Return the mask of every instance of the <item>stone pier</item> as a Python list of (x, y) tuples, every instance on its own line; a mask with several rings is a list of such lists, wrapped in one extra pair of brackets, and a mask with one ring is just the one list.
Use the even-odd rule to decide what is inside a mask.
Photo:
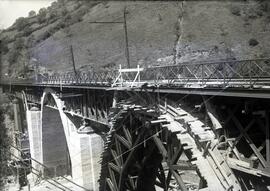
[[(41, 172), (44, 177), (53, 177), (69, 175), (72, 177), (72, 181), (90, 190), (99, 191), (99, 183), (98, 183), (101, 167), (100, 163), (101, 159), (101, 154), (103, 150), (103, 141), (100, 135), (94, 133), (88, 134), (79, 134), (77, 131), (81, 124), (75, 122), (76, 120), (71, 119), (71, 116), (67, 116), (63, 109), (64, 107), (64, 102), (52, 93), (44, 93), (44, 94), (41, 100), (41, 108), (33, 107), (26, 111), (28, 129), (29, 135), (30, 149), (31, 157), (45, 165), (46, 169), (32, 160), (33, 167)], [(43, 104), (47, 95), (54, 99), (55, 107), (49, 107)], [(84, 190), (78, 187), (77, 186), (76, 190)]]

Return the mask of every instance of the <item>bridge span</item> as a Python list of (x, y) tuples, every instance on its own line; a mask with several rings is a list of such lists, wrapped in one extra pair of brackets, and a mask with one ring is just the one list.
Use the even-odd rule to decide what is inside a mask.
[(14, 99), (19, 99), (24, 106), (26, 115), (30, 144), (30, 149), (33, 168), (38, 170), (43, 178), (52, 178), (61, 175), (72, 175), (72, 180), (77, 186), (75, 190), (106, 190), (110, 191), (137, 190), (185, 190), (267, 190), (270, 185), (270, 133), (269, 129), (270, 83), (270, 59), (259, 59), (258, 60), (224, 61), (209, 63), (184, 63), (180, 65), (127, 68), (120, 68), (116, 70), (103, 69), (77, 73), (70, 73), (36, 76), (36, 81), (1, 80), (1, 85), (4, 92)]

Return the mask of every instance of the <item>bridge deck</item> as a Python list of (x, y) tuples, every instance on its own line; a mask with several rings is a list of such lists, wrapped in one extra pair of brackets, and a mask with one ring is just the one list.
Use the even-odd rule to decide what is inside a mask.
[(71, 73), (36, 76), (36, 80), (18, 80), (11, 79), (1, 80), (0, 84), (4, 85), (17, 86), (48, 87), (69, 88), (94, 89), (115, 90), (129, 90), (140, 91), (144, 89), (154, 92), (158, 91), (162, 93), (194, 94), (207, 95), (234, 96), (264, 98), (270, 98), (270, 59), (257, 59), (255, 60), (227, 61), (208, 63), (183, 63), (178, 65), (164, 66), (155, 66), (144, 68), (139, 67), (130, 69), (122, 69), (120, 65), (119, 70), (103, 70), (83, 72), (75, 74)]

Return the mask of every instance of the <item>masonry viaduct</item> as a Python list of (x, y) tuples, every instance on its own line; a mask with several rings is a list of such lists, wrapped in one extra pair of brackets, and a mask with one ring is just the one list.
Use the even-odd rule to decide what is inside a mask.
[[(2, 82), (2, 87), (5, 93), (21, 101), (25, 109), (33, 168), (38, 169), (43, 177), (56, 177), (62, 175), (71, 175), (73, 181), (77, 186), (75, 190), (109, 190), (113, 191), (132, 190), (169, 190), (173, 188), (181, 190), (195, 189), (208, 190), (233, 190), (266, 189), (270, 184), (270, 143), (269, 122), (270, 90), (269, 71), (269, 60), (263, 60), (259, 61), (244, 61), (232, 63), (239, 68), (235, 68), (229, 63), (211, 63), (190, 64), (178, 66), (149, 68), (120, 69), (113, 75), (99, 73), (102, 77), (94, 79), (88, 74), (81, 74), (75, 78), (68, 75), (62, 76), (51, 76), (37, 83), (30, 83), (14, 81), (12, 83)], [(257, 66), (250, 71), (250, 63), (256, 63)], [(245, 70), (246, 65), (249, 70)]]

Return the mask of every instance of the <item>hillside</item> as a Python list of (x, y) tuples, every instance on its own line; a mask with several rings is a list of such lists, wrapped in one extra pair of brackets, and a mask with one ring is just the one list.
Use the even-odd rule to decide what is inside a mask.
[[(31, 12), (28, 18), (20, 18), (9, 28), (1, 32), (0, 36), (1, 42), (1, 74), (9, 73), (13, 77), (33, 75), (33, 71), (37, 69), (39, 73), (72, 71), (71, 53), (70, 49), (72, 45), (77, 70), (88, 70), (99, 67), (116, 67), (120, 64), (125, 66), (127, 65), (125, 49), (126, 49), (124, 24), (124, 9), (126, 13), (126, 17), (128, 40), (130, 56), (130, 62), (133, 67), (139, 64), (144, 66), (153, 65), (176, 64), (188, 61), (201, 61), (262, 58), (269, 57), (270, 37), (270, 2), (261, 0), (237, 1), (162, 1), (100, 1), (83, 1), (59, 0), (46, 9), (41, 9), (38, 14)], [(105, 23), (93, 23), (95, 22), (107, 22)]]

